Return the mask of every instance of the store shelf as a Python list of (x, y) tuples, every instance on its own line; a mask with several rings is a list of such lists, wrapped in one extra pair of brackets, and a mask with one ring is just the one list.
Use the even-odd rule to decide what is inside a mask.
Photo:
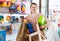
[(7, 26), (11, 24), (12, 23), (2, 23), (4, 24), (0, 24), (0, 26)]
[(23, 17), (29, 16), (27, 14), (23, 15), (24, 14), (13, 14), (10, 16), (25, 16)]

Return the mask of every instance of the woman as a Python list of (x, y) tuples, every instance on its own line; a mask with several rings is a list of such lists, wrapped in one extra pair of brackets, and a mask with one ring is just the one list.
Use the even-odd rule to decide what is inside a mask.
[[(31, 22), (33, 27), (34, 32), (37, 31), (37, 27), (36, 26), (38, 19), (40, 16), (45, 16), (43, 14), (39, 13), (37, 13), (37, 8), (38, 10), (37, 6), (38, 7), (36, 3), (32, 3), (30, 6), (31, 14), (30, 15), (26, 17), (26, 20)], [(41, 26), (39, 27), (43, 36), (45, 36), (44, 33), (44, 31), (43, 31), (45, 27), (48, 27), (51, 21), (48, 21), (46, 18), (47, 24), (43, 26)]]
[[(37, 31), (36, 27), (37, 21), (39, 17), (40, 16), (44, 16), (41, 14), (37, 13), (37, 4), (35, 3), (31, 3), (30, 7), (31, 13), (30, 15), (26, 17), (26, 20), (30, 22), (32, 23), (33, 29), (35, 31)], [(25, 31), (26, 31), (25, 27), (26, 29), (25, 23), (26, 21), (25, 22), (23, 21), (24, 22), (21, 27), (18, 34), (17, 38), (17, 41), (18, 41), (18, 40), (23, 41), (23, 37), (25, 36)], [(43, 26), (40, 26), (41, 33), (43, 34), (44, 37), (44, 31), (42, 30), (46, 27), (48, 27), (50, 22), (49, 23), (46, 19), (47, 23), (47, 24)], [(34, 36), (34, 41), (36, 41), (36, 38)], [(24, 28), (25, 30), (23, 30)], [(25, 38), (24, 37), (24, 39), (25, 39)], [(27, 40), (26, 39), (26, 41), (27, 41)]]

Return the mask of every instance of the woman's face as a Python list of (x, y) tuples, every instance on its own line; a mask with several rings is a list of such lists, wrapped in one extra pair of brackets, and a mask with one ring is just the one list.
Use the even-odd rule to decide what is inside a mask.
[(36, 12), (37, 8), (37, 6), (35, 5), (31, 5), (30, 9), (32, 13), (33, 12)]

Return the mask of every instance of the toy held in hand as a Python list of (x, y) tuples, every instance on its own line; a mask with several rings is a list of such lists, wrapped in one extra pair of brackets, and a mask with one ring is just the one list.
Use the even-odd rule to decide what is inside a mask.
[(33, 28), (32, 23), (27, 23), (27, 27), (28, 27), (30, 33), (33, 33), (34, 32)]
[(41, 25), (45, 25), (46, 24), (46, 20), (44, 16), (40, 16), (38, 19), (38, 24)]

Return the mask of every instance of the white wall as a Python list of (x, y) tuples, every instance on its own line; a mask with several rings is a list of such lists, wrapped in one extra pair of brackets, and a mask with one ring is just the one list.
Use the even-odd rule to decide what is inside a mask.
[(41, 13), (45, 15), (46, 15), (46, 14), (47, 10), (46, 12), (47, 6), (47, 0), (41, 0)]
[[(60, 0), (52, 0), (54, 1), (50, 0), (49, 1), (49, 17), (55, 14), (58, 14), (60, 15)], [(54, 12), (55, 10), (55, 13)], [(51, 19), (51, 18), (50, 17), (50, 19)]]

